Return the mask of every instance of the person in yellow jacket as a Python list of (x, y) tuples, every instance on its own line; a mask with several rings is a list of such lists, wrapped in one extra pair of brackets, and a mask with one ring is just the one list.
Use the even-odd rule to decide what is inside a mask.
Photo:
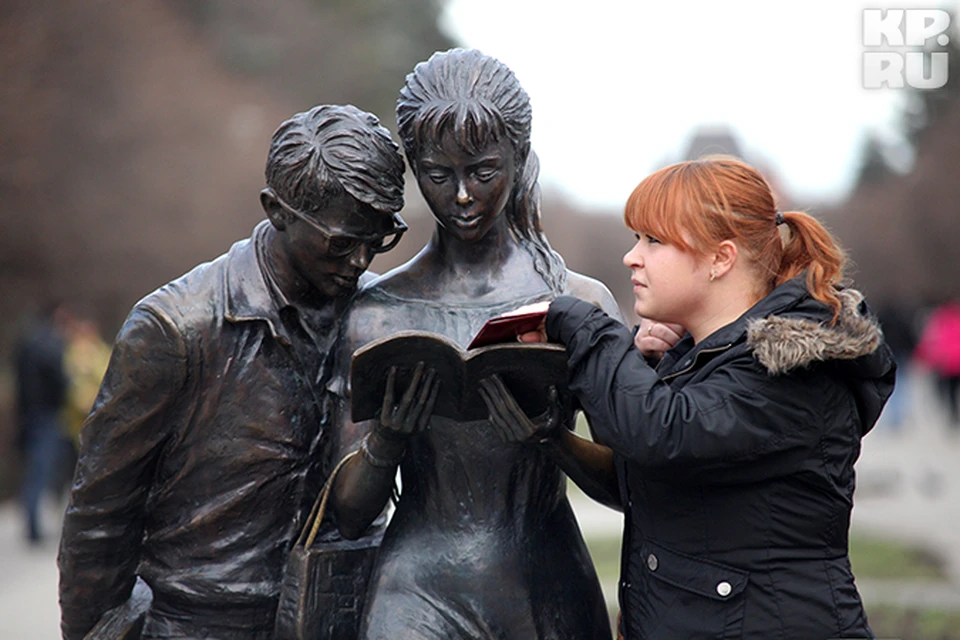
[(67, 398), (63, 410), (63, 424), (75, 448), (78, 447), (79, 433), (84, 422), (91, 410), (109, 361), (111, 348), (100, 336), (97, 326), (93, 321), (77, 317), (71, 324), (64, 356), (64, 366), (68, 380)]

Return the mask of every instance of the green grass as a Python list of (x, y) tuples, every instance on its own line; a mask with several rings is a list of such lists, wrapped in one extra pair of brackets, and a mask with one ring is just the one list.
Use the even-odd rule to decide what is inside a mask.
[(935, 554), (923, 548), (876, 537), (853, 535), (850, 540), (850, 557), (854, 575), (859, 579), (880, 579), (887, 580), (896, 579), (942, 581), (947, 579), (943, 569), (942, 562)]
[(600, 579), (601, 583), (615, 583), (619, 578), (620, 560), (621, 540), (619, 534), (615, 536), (591, 537), (585, 540)]
[(960, 612), (949, 612), (933, 609), (920, 609), (883, 605), (866, 606), (869, 624), (876, 635), (880, 639), (925, 640), (960, 640)]

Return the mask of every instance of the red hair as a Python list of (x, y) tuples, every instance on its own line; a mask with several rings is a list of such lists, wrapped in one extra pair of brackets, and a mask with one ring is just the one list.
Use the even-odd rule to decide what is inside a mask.
[(774, 196), (769, 185), (759, 172), (741, 160), (727, 156), (710, 156), (697, 160), (678, 163), (662, 169), (644, 179), (634, 190), (627, 201), (624, 216), (626, 225), (634, 231), (647, 233), (684, 251), (706, 255), (726, 239), (734, 241), (760, 276), (765, 289), (764, 295), (780, 284), (805, 272), (808, 289), (813, 297), (830, 306), (837, 316), (841, 304), (836, 292), (846, 265), (846, 255), (831, 234), (812, 216), (798, 211), (783, 212), (783, 219), (789, 231), (786, 241), (781, 239)]

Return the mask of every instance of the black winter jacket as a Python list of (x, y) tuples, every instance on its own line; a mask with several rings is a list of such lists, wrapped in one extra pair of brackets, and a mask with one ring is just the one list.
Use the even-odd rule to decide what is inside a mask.
[(563, 296), (552, 303), (547, 319), (547, 336), (568, 346), (570, 382), (599, 440), (614, 450), (625, 521), (620, 592), (623, 631), (628, 639), (754, 638), (792, 640), (872, 637), (848, 561), (848, 533), (861, 437), (871, 429), (893, 387), (895, 365), (878, 326), (857, 291), (842, 290), (843, 310), (833, 326), (831, 309), (810, 297), (801, 276), (780, 286), (741, 317), (695, 345), (689, 335), (666, 354), (655, 372), (634, 347), (631, 332), (589, 303)]

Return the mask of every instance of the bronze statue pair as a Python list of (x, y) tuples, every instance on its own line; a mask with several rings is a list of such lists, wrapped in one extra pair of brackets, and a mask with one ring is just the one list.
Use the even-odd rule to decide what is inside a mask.
[[(397, 213), (401, 206), (402, 161), (374, 117), (347, 107), (321, 107), (287, 121), (273, 137), (262, 203), (269, 219), (227, 254), (151, 294), (136, 306), (122, 329), (103, 388), (86, 426), (60, 556), (64, 638), (82, 638), (107, 609), (124, 602), (138, 575), (154, 590), (142, 637), (270, 638), (283, 559), (325, 474), (346, 452), (360, 450), (337, 475), (331, 501), (339, 532), (349, 539), (371, 534), (381, 525), (399, 465), (403, 492), (387, 528), (371, 580), (359, 634), (364, 638), (610, 638), (609, 622), (600, 586), (566, 495), (564, 474), (554, 458), (536, 445), (504, 438), (487, 420), (459, 421), (432, 415), (429, 408), (444, 391), (442, 380), (423, 369), (408, 388), (395, 390), (378, 419), (356, 424), (350, 420), (348, 374), (351, 353), (372, 340), (411, 328), (439, 333), (464, 346), (489, 317), (568, 292), (619, 316), (616, 302), (603, 284), (568, 270), (541, 230), (537, 156), (530, 147), (531, 112), (529, 98), (507, 66), (477, 51), (457, 49), (435, 54), (408, 75), (397, 106), (398, 129), (407, 159), (437, 224), (431, 240), (411, 261), (374, 280), (362, 275), (374, 253), (391, 248), (404, 229)], [(509, 389), (488, 385), (497, 402), (509, 398)], [(570, 426), (572, 414), (567, 408), (551, 419)]]

